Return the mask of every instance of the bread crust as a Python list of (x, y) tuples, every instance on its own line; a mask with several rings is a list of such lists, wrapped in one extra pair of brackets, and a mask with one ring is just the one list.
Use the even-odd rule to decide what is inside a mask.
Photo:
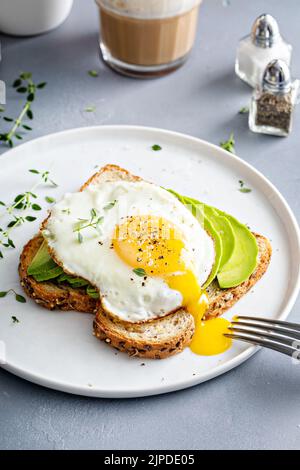
[[(100, 308), (93, 322), (94, 334), (97, 338), (105, 342), (116, 349), (122, 352), (126, 352), (130, 356), (135, 356), (143, 358), (158, 359), (163, 359), (176, 354), (184, 350), (191, 342), (195, 329), (193, 317), (185, 311), (181, 310), (159, 319), (143, 324), (133, 324), (131, 328), (135, 336), (130, 334), (129, 330), (114, 318), (110, 316)], [(175, 316), (182, 316), (185, 315), (185, 324), (179, 331), (175, 330), (175, 334), (169, 336), (167, 340), (160, 338), (160, 326), (166, 324), (169, 320), (173, 321)], [(136, 337), (141, 327), (146, 328), (152, 332), (151, 337), (151, 341), (145, 338), (141, 339)], [(114, 328), (116, 324), (120, 328)]]

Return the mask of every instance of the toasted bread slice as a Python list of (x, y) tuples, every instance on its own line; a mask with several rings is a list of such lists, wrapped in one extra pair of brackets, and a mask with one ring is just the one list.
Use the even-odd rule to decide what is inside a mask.
[(190, 344), (194, 333), (194, 319), (189, 313), (182, 309), (163, 317), (149, 322), (134, 324), (128, 324), (118, 320), (107, 313), (100, 307), (94, 320), (94, 335), (99, 339), (103, 340), (115, 348), (132, 356), (136, 356), (145, 358), (162, 359), (178, 353)]
[[(27, 294), (48, 309), (58, 308), (64, 310), (75, 310), (89, 312), (96, 312), (94, 323), (94, 332), (95, 336), (116, 348), (131, 355), (148, 358), (164, 358), (182, 351), (191, 341), (194, 331), (194, 319), (189, 313), (181, 309), (166, 316), (149, 322), (137, 324), (129, 324), (118, 320), (102, 309), (101, 302), (90, 298), (83, 289), (74, 289), (70, 287), (62, 287), (50, 282), (37, 283), (32, 277), (27, 275), (27, 269), (42, 240), (38, 235), (24, 247), (21, 257), (19, 271), (22, 285)], [(209, 286), (208, 291), (210, 306), (206, 315), (207, 319), (219, 316), (232, 306), (261, 278), (268, 266), (271, 255), (271, 247), (269, 242), (265, 237), (255, 234), (258, 243), (259, 251), (258, 266), (249, 279), (235, 288), (225, 289), (220, 289), (216, 280)], [(94, 175), (82, 186), (81, 191), (91, 184), (117, 180), (138, 181), (142, 179), (114, 165), (107, 165)]]
[(38, 282), (31, 276), (27, 275), (27, 270), (31, 262), (43, 241), (43, 237), (41, 235), (37, 235), (26, 244), (21, 253), (19, 267), (19, 273), (21, 284), (27, 295), (35, 300), (36, 303), (50, 310), (58, 309), (67, 311), (70, 310), (74, 310), (82, 312), (92, 313), (96, 311), (98, 301), (87, 295), (85, 288), (77, 288), (75, 289), (66, 285), (58, 285), (50, 281)]

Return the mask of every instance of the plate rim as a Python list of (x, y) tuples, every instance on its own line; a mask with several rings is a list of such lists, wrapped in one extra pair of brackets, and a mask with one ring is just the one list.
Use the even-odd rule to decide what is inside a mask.
[[(217, 366), (198, 377), (196, 376), (186, 380), (178, 384), (165, 384), (155, 385), (150, 388), (135, 390), (123, 388), (120, 390), (111, 389), (101, 390), (87, 386), (77, 385), (70, 385), (64, 382), (51, 379), (33, 373), (8, 363), (1, 364), (1, 368), (10, 372), (17, 376), (34, 383), (52, 389), (72, 394), (86, 396), (102, 398), (133, 398), (157, 395), (186, 389), (209, 380), (229, 371), (247, 360), (261, 348), (251, 344), (247, 349), (228, 361)], [(81, 133), (92, 131), (98, 131), (103, 132), (113, 130), (125, 130), (137, 132), (153, 132), (171, 137), (184, 139), (209, 148), (212, 152), (222, 154), (226, 157), (226, 161), (240, 165), (250, 172), (257, 180), (257, 178), (276, 195), (289, 219), (289, 225), (293, 230), (293, 234), (297, 247), (297, 253), (300, 261), (300, 229), (296, 218), (286, 199), (270, 180), (252, 165), (236, 155), (228, 152), (220, 147), (205, 140), (188, 134), (166, 129), (146, 126), (115, 124), (117, 125), (101, 125), (77, 127), (45, 135), (28, 141), (18, 146), (7, 151), (0, 156), (0, 160), (11, 160), (14, 154), (21, 152), (25, 147), (51, 139)], [(300, 267), (299, 265), (293, 289), (279, 317), (281, 319), (286, 319), (295, 303), (300, 289)]]

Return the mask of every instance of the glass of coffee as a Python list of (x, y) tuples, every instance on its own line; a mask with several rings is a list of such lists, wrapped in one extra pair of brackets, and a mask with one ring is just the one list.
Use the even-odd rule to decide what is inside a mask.
[(199, 6), (202, 0), (95, 0), (99, 8), (100, 20), (100, 46), (103, 58), (106, 63), (119, 72), (132, 76), (147, 77), (163, 75), (174, 70), (183, 64), (187, 58), (194, 42), (196, 31)]

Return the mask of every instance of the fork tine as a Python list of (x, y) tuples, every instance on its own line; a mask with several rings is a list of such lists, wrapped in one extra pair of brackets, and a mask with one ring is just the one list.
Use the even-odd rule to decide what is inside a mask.
[(278, 333), (282, 333), (286, 336), (292, 337), (295, 339), (299, 339), (300, 341), (300, 331), (295, 330), (287, 327), (283, 327), (275, 325), (273, 325), (270, 323), (266, 324), (266, 323), (253, 322), (246, 320), (248, 321), (233, 321), (232, 320), (231, 325), (241, 327), (245, 327), (254, 328), (257, 330), (264, 330), (270, 332)]
[(283, 327), (275, 324), (256, 321), (244, 320), (243, 317), (238, 317), (238, 319), (236, 322), (235, 320), (230, 323), (233, 325), (247, 327), (251, 328), (255, 328), (258, 330), (263, 330), (272, 331), (275, 333), (283, 333), (284, 335), (293, 337), (295, 339), (299, 339), (300, 341), (300, 329), (299, 331), (294, 329), (295, 328), (290, 328), (286, 326)]
[[(231, 324), (234, 326), (229, 326), (228, 329), (234, 332), (250, 334), (252, 334), (260, 338), (264, 339), (264, 338), (272, 340), (277, 341), (284, 344), (289, 346), (294, 347), (295, 341), (297, 341), (297, 338), (296, 338), (292, 336), (279, 334), (277, 332), (269, 333), (266, 331), (266, 327), (263, 331), (262, 326), (260, 330), (248, 327), (248, 324), (246, 328), (242, 327), (241, 328), (234, 325), (239, 325), (239, 323), (235, 323), (237, 324)], [(298, 342), (300, 346), (300, 343), (299, 338), (298, 338)]]
[(298, 358), (299, 350), (290, 346), (284, 345), (278, 342), (265, 339), (259, 337), (251, 334), (238, 334), (232, 333), (234, 334), (225, 334), (223, 335), (229, 338), (241, 340), (249, 343), (254, 344), (268, 348), (282, 353), (287, 355), (292, 356), (297, 353), (296, 357)]
[(276, 325), (300, 332), (300, 324), (273, 319), (267, 318), (260, 318), (249, 316), (236, 316), (235, 318), (237, 322), (244, 321), (254, 321), (260, 324), (262, 323), (266, 323), (274, 326)]

